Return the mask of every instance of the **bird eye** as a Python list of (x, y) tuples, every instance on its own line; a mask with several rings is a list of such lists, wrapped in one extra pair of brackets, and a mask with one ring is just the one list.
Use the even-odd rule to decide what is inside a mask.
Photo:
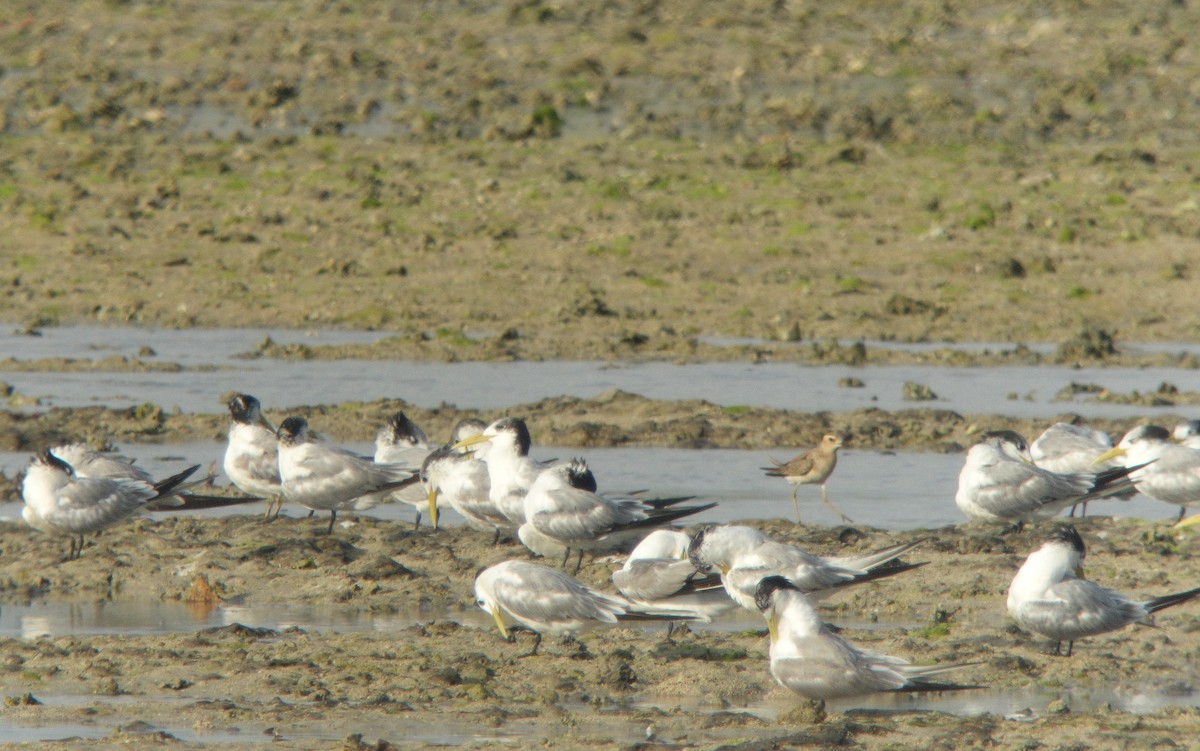
[(481, 599), (477, 599), (476, 602), (477, 606), (478, 606), (482, 608), (486, 608), (486, 601), (485, 601)]

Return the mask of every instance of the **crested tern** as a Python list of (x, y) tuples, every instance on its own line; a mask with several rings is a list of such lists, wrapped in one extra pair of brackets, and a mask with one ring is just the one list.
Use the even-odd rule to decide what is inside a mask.
[[(1183, 520), (1187, 507), (1200, 506), (1200, 451), (1170, 442), (1171, 434), (1164, 428), (1154, 425), (1144, 425), (1132, 429), (1126, 433), (1114, 448), (1097, 458), (1097, 462), (1120, 459), (1128, 466), (1133, 468), (1129, 476), (1138, 492), (1158, 501), (1179, 506), (1179, 520)], [(1188, 520), (1187, 524), (1196, 523)]]
[(293, 416), (282, 421), (278, 431), (278, 451), (280, 475), (284, 494), (287, 499), (315, 511), (329, 511), (331, 515), (328, 531), (332, 533), (338, 509), (358, 508), (363, 496), (370, 495), (380, 499), (394, 491), (419, 481), (419, 476), (407, 467), (375, 463), (371, 460), (344, 449), (310, 440), (307, 422), (303, 417)]
[[(1094, 473), (1101, 470), (1121, 466), (1120, 462), (1110, 461), (1100, 465), (1095, 464), (1096, 459), (1114, 446), (1108, 434), (1102, 431), (1075, 424), (1060, 422), (1052, 425), (1042, 432), (1029, 446), (1030, 457), (1037, 466), (1052, 472), (1063, 473)], [(1128, 501), (1137, 491), (1131, 488), (1114, 496)], [(1074, 516), (1076, 508), (1073, 504), (1069, 515)], [(1086, 515), (1086, 501), (1081, 512)]]
[(1022, 435), (1010, 430), (984, 432), (979, 442), (968, 451), (959, 479), (955, 501), (960, 510), (970, 519), (1022, 523), (1027, 520), (1049, 518), (1071, 505), (1123, 492), (1133, 485), (1128, 476), (1132, 468), (1120, 467), (1096, 473), (1058, 473), (1040, 468), (1031, 462), (1028, 445)]
[(733, 608), (735, 604), (722, 585), (719, 575), (700, 573), (687, 557), (691, 539), (687, 534), (676, 530), (658, 529), (646, 536), (629, 555), (622, 568), (612, 573), (611, 579), (616, 588), (636, 609), (659, 613), (678, 613), (708, 623), (715, 617)]
[(584, 629), (602, 624), (612, 624), (620, 620), (669, 620), (672, 616), (657, 614), (627, 613), (628, 603), (620, 598), (595, 591), (562, 571), (531, 562), (508, 560), (482, 570), (477, 574), (474, 587), (477, 606), (493, 616), (499, 630), (506, 640), (513, 641), (509, 630), (516, 624), (536, 633), (535, 643), (528, 655), (535, 655), (544, 634), (573, 635)]
[(223, 463), (223, 470), (231, 482), (242, 491), (252, 495), (263, 496), (269, 500), (265, 516), (278, 515), (283, 503), (283, 495), (278, 464), (278, 440), (275, 427), (263, 414), (259, 399), (247, 394), (236, 394), (226, 403), (231, 415), (227, 446)]
[(926, 540), (922, 539), (887, 547), (864, 555), (845, 557), (819, 557), (808, 553), (795, 546), (771, 540), (757, 529), (738, 525), (712, 525), (697, 532), (688, 548), (689, 559), (698, 570), (706, 572), (715, 568), (720, 571), (723, 584), (730, 597), (744, 608), (756, 613), (755, 592), (760, 580), (771, 575), (782, 575), (802, 591), (817, 598), (823, 597), (838, 588), (894, 575), (924, 565), (897, 562), (897, 558)]
[[(396, 465), (409, 468), (412, 472), (417, 473), (431, 450), (426, 434), (401, 411), (391, 416), (376, 434), (374, 460), (378, 464)], [(391, 494), (390, 498), (413, 506), (416, 511), (415, 527), (419, 528), (421, 520), (422, 508), (428, 504), (428, 496), (420, 483), (415, 483)], [(355, 510), (359, 510), (375, 505), (371, 503), (365, 506), (354, 505)], [(436, 520), (431, 519), (432, 523), (436, 526)]]
[(526, 521), (518, 530), (518, 537), (535, 553), (546, 555), (547, 547), (555, 553), (562, 547), (567, 556), (572, 549), (578, 553), (581, 561), (584, 552), (606, 552), (619, 549), (632, 539), (643, 537), (647, 531), (714, 507), (715, 503), (692, 506), (677, 506), (684, 498), (658, 499), (642, 499), (634, 497), (612, 498), (599, 495), (594, 475), (581, 458), (542, 470), (528, 492), (524, 500)]
[(25, 505), (21, 516), (30, 526), (43, 532), (71, 537), (67, 560), (76, 559), (81, 555), (86, 535), (117, 524), (150, 505), (176, 492), (181, 484), (201, 466), (196, 464), (177, 474), (155, 483), (137, 479), (94, 477), (78, 477), (70, 465), (47, 450), (35, 454), (26, 470), (22, 485), (22, 497)]
[(531, 437), (525, 422), (521, 418), (505, 417), (497, 420), (487, 426), (483, 432), (462, 439), (453, 445), (455, 449), (473, 447), (476, 457), (486, 463), (489, 474), (489, 496), (498, 509), (517, 527), (525, 522), (524, 504), (525, 496), (545, 466), (529, 457)]
[(770, 673), (780, 685), (806, 698), (823, 702), (828, 699), (847, 698), (878, 692), (952, 691), (979, 687), (936, 682), (937, 676), (975, 663), (918, 666), (900, 658), (858, 648), (835, 634), (822, 622), (809, 598), (791, 582), (782, 576), (769, 576), (758, 583), (755, 597), (756, 607), (766, 617), (770, 638)]
[(1154, 612), (1188, 601), (1200, 594), (1200, 588), (1135, 602), (1117, 591), (1099, 585), (1077, 574), (1086, 555), (1085, 543), (1072, 525), (1057, 524), (1045, 543), (1037, 550), (1030, 554), (1013, 579), (1008, 592), (1007, 610), (1022, 628), (1055, 641), (1055, 654), (1062, 654), (1062, 642), (1067, 642), (1066, 657), (1072, 653), (1074, 641), (1080, 638), (1117, 630), (1131, 624), (1143, 622)]

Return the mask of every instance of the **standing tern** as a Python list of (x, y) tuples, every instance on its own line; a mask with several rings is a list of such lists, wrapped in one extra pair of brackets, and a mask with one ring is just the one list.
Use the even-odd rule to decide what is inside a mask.
[(688, 549), (692, 539), (686, 534), (676, 530), (659, 529), (652, 532), (643, 539), (630, 554), (621, 569), (613, 572), (611, 578), (618, 591), (633, 604), (636, 609), (659, 613), (677, 613), (705, 622), (733, 608), (735, 604), (723, 587), (719, 575), (700, 573), (688, 559)]
[(770, 673), (780, 685), (806, 698), (823, 702), (828, 699), (854, 697), (877, 692), (948, 691), (979, 688), (975, 686), (941, 683), (931, 679), (939, 675), (976, 663), (918, 666), (900, 658), (861, 649), (834, 634), (820, 619), (808, 597), (783, 576), (769, 576), (758, 584), (755, 597), (756, 607), (766, 617), (770, 638)]
[(715, 568), (720, 571), (724, 587), (732, 599), (747, 610), (758, 612), (755, 595), (758, 584), (765, 577), (775, 575), (784, 576), (803, 592), (819, 598), (838, 588), (894, 575), (925, 565), (901, 563), (897, 558), (923, 542), (925, 538), (892, 546), (859, 556), (822, 558), (808, 553), (797, 547), (771, 540), (758, 530), (750, 527), (734, 525), (713, 525), (700, 530), (693, 538), (688, 551), (689, 559), (698, 570), (706, 572)]
[(536, 654), (544, 634), (571, 635), (591, 626), (615, 623), (619, 620), (670, 620), (670, 615), (627, 613), (628, 603), (619, 598), (595, 591), (564, 572), (535, 563), (509, 560), (482, 570), (476, 575), (475, 586), (476, 604), (492, 616), (504, 639), (511, 641), (510, 629), (516, 624), (534, 632), (536, 637), (530, 656)]
[(507, 517), (500, 512), (489, 496), (490, 485), (487, 464), (447, 445), (433, 451), (426, 457), (421, 470), (421, 479), (427, 494), (428, 509), (434, 529), (438, 527), (440, 515), (439, 498), (443, 499), (464, 518), (468, 526), (474, 529), (494, 532), (494, 544), (502, 531), (512, 531), (514, 527)]
[(1027, 443), (1021, 435), (1010, 429), (984, 433), (979, 442), (969, 450), (961, 472), (955, 501), (961, 511), (972, 520), (999, 521), (1022, 524), (1025, 520), (1049, 518), (1071, 505), (1123, 492), (1133, 485), (1128, 476), (1134, 468), (1120, 467), (1094, 474), (1086, 473), (1058, 473), (1040, 468), (1031, 462)]
[(1117, 630), (1131, 624), (1142, 622), (1152, 613), (1187, 601), (1200, 594), (1199, 588), (1137, 602), (1116, 591), (1091, 582), (1078, 573), (1086, 554), (1086, 545), (1073, 526), (1062, 524), (1056, 525), (1046, 542), (1037, 550), (1030, 554), (1013, 579), (1008, 592), (1007, 607), (1009, 613), (1024, 629), (1056, 641), (1054, 653), (1062, 654), (1062, 642), (1067, 641), (1066, 657), (1071, 655), (1075, 639)]
[[(1137, 491), (1153, 499), (1179, 506), (1179, 519), (1182, 520), (1187, 508), (1200, 505), (1200, 451), (1173, 443), (1169, 432), (1164, 428), (1154, 425), (1143, 425), (1128, 431), (1114, 448), (1097, 458), (1097, 463), (1120, 457), (1131, 470), (1130, 477)], [(1196, 523), (1189, 519), (1187, 524)]]
[(406, 467), (376, 463), (344, 449), (309, 440), (307, 421), (303, 417), (293, 416), (284, 420), (278, 431), (279, 470), (285, 498), (315, 511), (330, 511), (331, 515), (328, 531), (332, 533), (338, 509), (352, 508), (364, 495), (379, 498), (408, 485), (418, 482), (419, 476)]
[(26, 471), (22, 486), (22, 495), (25, 506), (21, 515), (29, 525), (43, 532), (71, 537), (67, 560), (77, 559), (81, 555), (86, 535), (104, 529), (128, 518), (149, 505), (172, 495), (185, 480), (201, 466), (194, 465), (183, 471), (156, 483), (136, 479), (93, 477), (78, 477), (70, 465), (47, 450), (35, 455)]
[(489, 496), (498, 509), (517, 527), (525, 522), (524, 499), (539, 474), (546, 467), (528, 456), (531, 445), (531, 438), (526, 423), (520, 418), (506, 417), (494, 421), (481, 433), (467, 437), (455, 443), (454, 448), (475, 447), (476, 457), (486, 463), (489, 474)]
[(268, 501), (266, 516), (278, 515), (283, 503), (283, 494), (279, 472), (277, 428), (264, 417), (259, 399), (247, 394), (236, 394), (226, 403), (231, 415), (227, 446), (222, 469), (231, 482), (242, 491), (251, 495), (267, 497)]
[(818, 446), (797, 456), (785, 463), (779, 463), (772, 459), (774, 467), (764, 468), (768, 476), (781, 477), (794, 486), (792, 497), (797, 523), (801, 522), (800, 508), (797, 496), (800, 485), (809, 484), (819, 485), (822, 503), (839, 515), (843, 522), (852, 523), (851, 519), (838, 509), (828, 498), (826, 484), (836, 465), (837, 451), (843, 444), (843, 437), (831, 432), (823, 436)]
[(545, 541), (549, 540), (555, 553), (560, 545), (568, 557), (571, 550), (577, 551), (581, 562), (584, 551), (605, 552), (617, 550), (633, 539), (640, 539), (649, 530), (714, 507), (715, 503), (693, 506), (675, 506), (685, 498), (646, 500), (634, 497), (612, 498), (597, 495), (595, 477), (581, 458), (542, 470), (525, 497), (525, 522), (518, 530), (518, 537), (536, 553), (545, 554)]
[[(391, 416), (376, 434), (374, 461), (378, 464), (398, 465), (409, 468), (413, 473), (417, 473), (431, 450), (426, 434), (401, 411)], [(392, 499), (411, 505), (416, 511), (415, 527), (419, 528), (422, 508), (428, 504), (428, 498), (420, 483), (415, 483), (390, 494)], [(360, 510), (370, 506), (354, 506)], [(436, 519), (430, 520), (436, 527)]]
[[(99, 478), (137, 480), (152, 485), (156, 482), (149, 472), (138, 466), (131, 460), (118, 454), (104, 453), (95, 450), (82, 443), (74, 443), (52, 447), (50, 453), (69, 464), (78, 478)], [(150, 503), (144, 509), (148, 511), (189, 511), (235, 505), (261, 500), (261, 497), (238, 497), (199, 495), (185, 491), (212, 481), (212, 476), (199, 480), (195, 480), (177, 485), (173, 491)]]

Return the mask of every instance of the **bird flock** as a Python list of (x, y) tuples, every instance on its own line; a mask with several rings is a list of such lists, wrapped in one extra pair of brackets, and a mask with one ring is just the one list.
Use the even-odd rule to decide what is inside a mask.
[[(69, 539), (68, 560), (81, 556), (87, 537), (143, 511), (188, 509), (266, 500), (268, 517), (277, 516), (284, 502), (329, 514), (328, 533), (333, 535), (339, 512), (354, 514), (386, 502), (407, 503), (436, 530), (442, 503), (454, 509), (471, 529), (518, 540), (531, 554), (556, 565), (512, 558), (477, 572), (473, 597), (508, 641), (521, 629), (536, 635), (529, 655), (536, 655), (544, 635), (571, 637), (586, 629), (627, 620), (665, 620), (669, 640), (678, 623), (705, 623), (738, 606), (763, 616), (770, 638), (770, 672), (781, 686), (814, 701), (893, 691), (953, 691), (978, 687), (945, 681), (942, 675), (974, 664), (920, 665), (858, 647), (822, 622), (817, 604), (840, 589), (921, 570), (927, 563), (902, 560), (929, 537), (853, 556), (821, 557), (742, 524), (707, 525), (690, 535), (672, 525), (716, 505), (685, 496), (652, 499), (645, 492), (603, 493), (584, 459), (542, 462), (530, 458), (531, 438), (524, 420), (508, 416), (487, 424), (474, 418), (460, 421), (447, 444), (436, 446), (402, 411), (389, 418), (376, 435), (374, 456), (364, 456), (318, 439), (301, 416), (289, 416), (275, 427), (255, 397), (239, 393), (227, 402), (231, 420), (222, 470), (243, 497), (197, 495), (194, 490), (214, 478), (191, 479), (199, 464), (158, 481), (128, 460), (73, 444), (48, 448), (33, 456), (22, 478), (23, 519), (36, 530)], [(1158, 426), (1136, 426), (1114, 445), (1107, 434), (1079, 425), (1055, 423), (1031, 444), (1011, 430), (987, 432), (967, 452), (954, 501), (970, 521), (1016, 527), (1045, 521), (1065, 511), (1085, 514), (1088, 501), (1141, 494), (1179, 507), (1182, 525), (1187, 507), (1200, 505), (1200, 422), (1187, 422), (1172, 433)], [(1070, 523), (1051, 523), (1042, 546), (1029, 554), (1008, 588), (1006, 610), (1022, 629), (1050, 640), (1055, 654), (1072, 655), (1075, 640), (1146, 622), (1153, 613), (1197, 597), (1200, 587), (1138, 601), (1082, 577), (1086, 543)], [(792, 499), (799, 523), (799, 485), (818, 484), (823, 502), (846, 521), (824, 490), (845, 437), (828, 433), (815, 449), (764, 470), (794, 485)], [(585, 555), (623, 555), (623, 565), (612, 573), (613, 593), (600, 592), (567, 573), (573, 553), (577, 575)]]

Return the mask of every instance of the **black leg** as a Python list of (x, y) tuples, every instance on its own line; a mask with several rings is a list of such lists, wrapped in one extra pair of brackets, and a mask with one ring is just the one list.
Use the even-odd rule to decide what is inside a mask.
[(584, 553), (583, 549), (578, 551), (577, 563), (572, 575), (578, 575), (581, 569), (582, 565), (582, 560)]
[(421, 521), (421, 513), (419, 510), (416, 514), (416, 517), (414, 526), (414, 530), (419, 529)]
[(327, 533), (331, 535), (333, 531), (336, 519), (336, 510), (331, 510), (331, 517), (327, 532)]

